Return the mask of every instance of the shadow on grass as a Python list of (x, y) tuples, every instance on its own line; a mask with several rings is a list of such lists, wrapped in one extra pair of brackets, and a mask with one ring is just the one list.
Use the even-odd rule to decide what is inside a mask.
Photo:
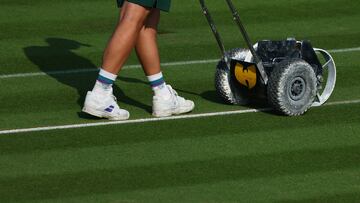
[(223, 104), (232, 105), (230, 104), (225, 103), (225, 101), (221, 99), (221, 98), (215, 90), (210, 90), (212, 91), (207, 91), (200, 94), (201, 97), (205, 99), (214, 103), (221, 104)]
[[(87, 91), (91, 90), (97, 77), (98, 72), (98, 68), (88, 59), (75, 53), (74, 50), (80, 49), (82, 47), (90, 47), (90, 45), (84, 44), (74, 40), (61, 38), (47, 38), (45, 41), (49, 44), (45, 46), (31, 46), (23, 48), (23, 50), (28, 59), (34, 64), (38, 66), (41, 71), (56, 79), (59, 82), (77, 90), (78, 94), (77, 104), (82, 107)], [(151, 107), (147, 105), (126, 96), (127, 95), (114, 84), (114, 93), (117, 98), (119, 98), (119, 102), (125, 103), (151, 112)], [(87, 119), (92, 118), (82, 113), (78, 112), (78, 116)], [(124, 78), (119, 78), (126, 82), (132, 82), (136, 79)], [(69, 72), (65, 74), (62, 72)]]
[[(269, 105), (265, 96), (252, 96), (251, 95), (249, 104), (245, 105), (240, 105), (242, 106), (250, 108), (259, 109), (267, 108), (271, 108)], [(224, 101), (215, 90), (211, 90), (213, 91), (208, 91), (201, 94), (201, 96), (205, 99), (210, 101), (214, 103), (225, 104), (232, 105), (234, 104), (229, 104)], [(279, 114), (274, 111), (265, 111), (268, 113), (275, 114)]]
[(23, 176), (12, 178), (0, 177), (0, 198), (1, 202), (5, 202), (21, 200), (36, 200), (54, 198), (72, 197), (77, 196), (132, 191), (151, 189), (186, 186), (201, 184), (211, 184), (224, 181), (247, 180), (262, 178), (273, 178), (282, 176), (301, 175), (312, 173), (316, 173), (360, 168), (360, 146), (356, 145), (352, 146), (320, 149), (309, 149), (263, 154), (249, 155), (230, 157), (225, 156), (220, 158), (208, 160), (187, 161), (172, 163), (155, 164), (151, 165), (106, 169), (101, 169), (101, 165), (98, 170), (86, 170), (74, 172), (69, 171), (60, 173)]
[[(211, 102), (214, 103), (222, 105), (233, 105), (235, 104), (230, 104), (223, 100), (218, 94), (215, 90), (212, 90), (206, 91), (200, 94), (185, 90), (177, 89), (175, 89), (179, 92), (194, 95), (199, 96), (206, 100)], [(266, 98), (251, 98), (249, 104), (245, 105), (238, 105), (244, 107), (256, 109), (262, 109), (266, 108), (267, 109), (271, 109), (271, 108), (267, 102)], [(274, 110), (263, 111), (267, 113), (274, 115), (278, 115), (283, 116), (283, 115), (279, 113)]]

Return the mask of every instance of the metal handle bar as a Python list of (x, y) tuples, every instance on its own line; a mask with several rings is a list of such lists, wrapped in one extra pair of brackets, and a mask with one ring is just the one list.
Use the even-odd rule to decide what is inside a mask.
[[(247, 33), (245, 28), (242, 23), (239, 15), (236, 9), (231, 0), (226, 0), (227, 3), (231, 11), (233, 16), (233, 20), (235, 21), (238, 26), (243, 37), (249, 49), (253, 56), (254, 62), (255, 62), (260, 74), (264, 84), (267, 84), (268, 80), (268, 77), (266, 73), (262, 62), (256, 52)], [(223, 55), (224, 57), (225, 55), (225, 49), (221, 38), (207, 7), (206, 6), (204, 0), (199, 0), (204, 14), (205, 15), (213, 33), (215, 37)]]
[(199, 0), (200, 2), (201, 7), (206, 18), (215, 37), (219, 47), (223, 56), (225, 56), (225, 48), (223, 42), (215, 24), (208, 9), (205, 4), (204, 0)]

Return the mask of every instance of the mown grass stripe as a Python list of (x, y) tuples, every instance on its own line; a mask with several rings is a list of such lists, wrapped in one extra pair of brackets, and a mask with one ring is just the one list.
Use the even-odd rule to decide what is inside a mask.
[[(177, 116), (161, 118), (151, 118), (139, 119), (120, 121), (109, 121), (93, 123), (79, 124), (52, 126), (41, 127), (29, 128), (18, 129), (4, 130), (0, 131), (0, 135), (5, 134), (11, 134), (31, 132), (48, 131), (55, 130), (70, 129), (103, 126), (116, 125), (127, 124), (144, 123), (151, 122), (171, 120), (187, 119), (207, 117), (221, 116), (238, 114), (255, 113), (260, 112), (271, 111), (271, 108), (262, 108), (260, 109), (251, 109), (231, 111), (216, 112), (208, 113), (192, 114)], [(360, 99), (356, 100), (351, 100), (331, 102), (324, 105), (326, 106), (343, 105), (360, 103)]]
[[(75, 69), (60, 71), (39, 72), (25, 73), (8, 74), (0, 75), (0, 79), (18, 78), (27, 77), (43, 76), (50, 75), (60, 75), (69, 74), (80, 73), (95, 72), (100, 70), (98, 69), (90, 68), (92, 69)], [(163, 67), (182, 66), (186, 65), (201, 64), (215, 63), (219, 61), (219, 59), (206, 59), (208, 60), (204, 60), (182, 61), (174, 62), (162, 63), (161, 66)], [(353, 48), (336, 49), (328, 50), (329, 53), (340, 53), (353, 52), (360, 51), (360, 47), (355, 47)], [(123, 67), (124, 69), (141, 68), (141, 65), (128, 65)]]

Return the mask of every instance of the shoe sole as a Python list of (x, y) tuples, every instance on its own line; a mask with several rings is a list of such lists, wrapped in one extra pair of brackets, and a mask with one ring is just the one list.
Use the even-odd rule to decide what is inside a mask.
[(84, 107), (82, 110), (82, 112), (84, 112), (93, 116), (100, 118), (105, 118), (107, 119), (116, 121), (121, 120), (126, 120), (130, 117), (129, 116), (123, 117), (112, 117), (104, 115), (104, 113), (102, 111), (94, 110), (93, 109)]
[(151, 114), (155, 117), (170, 117), (168, 116), (183, 114), (188, 113), (192, 111), (194, 109), (195, 105), (190, 106), (192, 107), (186, 108), (175, 109), (173, 110), (171, 109), (163, 111), (155, 111)]

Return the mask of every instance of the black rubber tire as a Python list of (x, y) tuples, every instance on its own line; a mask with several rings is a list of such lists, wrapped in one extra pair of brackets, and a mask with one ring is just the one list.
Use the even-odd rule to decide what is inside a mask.
[(276, 110), (281, 113), (290, 116), (296, 116), (304, 114), (311, 106), (313, 104), (317, 91), (317, 81), (315, 73), (312, 67), (305, 61), (301, 59), (291, 59), (289, 60), (285, 60), (279, 63), (274, 69), (271, 74), (269, 78), (269, 82), (267, 88), (267, 95), (269, 104)]
[[(230, 104), (245, 105), (249, 103), (249, 93), (247, 89), (245, 88), (241, 88), (237, 81), (234, 80), (231, 76), (230, 70), (227, 66), (224, 60), (225, 59), (223, 59), (218, 62), (216, 69), (215, 76), (215, 85), (216, 91), (218, 94), (225, 102)], [(239, 60), (244, 60), (245, 58), (245, 53), (247, 53), (245, 49), (234, 49), (227, 52), (228, 57), (231, 58), (237, 57), (235, 58)]]

